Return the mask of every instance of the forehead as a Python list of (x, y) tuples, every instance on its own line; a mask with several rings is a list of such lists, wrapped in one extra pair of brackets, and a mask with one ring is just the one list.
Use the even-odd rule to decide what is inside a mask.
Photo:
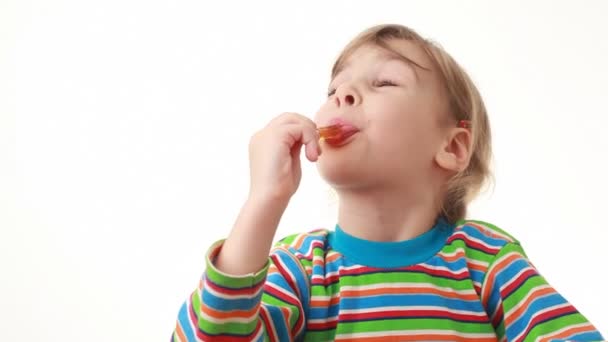
[(346, 52), (339, 58), (335, 66), (332, 74), (332, 78), (347, 69), (354, 67), (360, 67), (370, 64), (395, 60), (403, 63), (412, 68), (418, 79), (423, 74), (432, 72), (432, 64), (430, 58), (421, 47), (410, 41), (404, 40), (393, 39), (383, 42), (385, 46), (372, 43), (365, 43)]

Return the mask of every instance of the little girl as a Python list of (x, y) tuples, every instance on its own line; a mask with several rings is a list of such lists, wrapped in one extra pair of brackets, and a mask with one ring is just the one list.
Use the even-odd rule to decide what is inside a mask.
[[(327, 101), (321, 107), (313, 120), (295, 113), (281, 114), (251, 138), (249, 149), (251, 185), (249, 195), (227, 239), (210, 246), (206, 261), (206, 270), (197, 288), (181, 308), (172, 341), (386, 341), (432, 340), (455, 341), (602, 340), (600, 333), (539, 274), (516, 239), (492, 224), (464, 219), (467, 206), (488, 178), (491, 149), (490, 127), (484, 103), (472, 81), (448, 53), (405, 26), (383, 24), (364, 31), (347, 45), (333, 66)], [(307, 159), (317, 163), (319, 173), (339, 194), (338, 221), (334, 230), (322, 229), (283, 238), (271, 249), (278, 223), (301, 179), (300, 151), (303, 146)], [(320, 139), (318, 126), (339, 127), (338, 138)]]

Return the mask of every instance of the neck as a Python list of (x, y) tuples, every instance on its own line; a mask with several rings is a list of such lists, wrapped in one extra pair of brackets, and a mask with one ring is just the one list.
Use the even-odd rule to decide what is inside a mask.
[(418, 195), (414, 196), (402, 189), (393, 188), (379, 191), (361, 190), (339, 190), (339, 196), (340, 200), (338, 218), (338, 223), (343, 230), (349, 234), (362, 239), (374, 241), (400, 241), (414, 238), (424, 233), (433, 227), (440, 211), (438, 199), (430, 192), (422, 192)]

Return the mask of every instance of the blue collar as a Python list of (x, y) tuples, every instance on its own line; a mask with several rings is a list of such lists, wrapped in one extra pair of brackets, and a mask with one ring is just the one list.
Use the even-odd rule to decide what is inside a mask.
[(351, 263), (380, 268), (387, 268), (404, 267), (420, 263), (429, 259), (443, 248), (448, 238), (453, 232), (454, 226), (448, 223), (444, 218), (440, 217), (432, 228), (428, 231), (412, 239), (394, 242), (381, 242), (366, 240), (350, 235), (342, 230), (337, 223), (334, 231), (330, 231), (328, 241), (331, 248), (344, 256), (346, 260)]

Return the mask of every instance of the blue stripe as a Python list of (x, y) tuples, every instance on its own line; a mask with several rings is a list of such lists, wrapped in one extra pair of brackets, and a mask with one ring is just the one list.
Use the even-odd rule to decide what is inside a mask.
[(501, 248), (509, 242), (502, 238), (497, 238), (489, 236), (483, 233), (479, 228), (467, 225), (463, 225), (460, 230), (464, 232), (469, 236), (479, 240), (492, 247), (497, 248)]
[[(513, 336), (517, 335), (519, 332), (523, 331), (528, 327), (533, 315), (537, 313), (538, 311), (554, 307), (554, 306), (566, 303), (564, 299), (561, 295), (556, 293), (537, 298), (533, 301), (526, 307), (526, 311), (522, 314), (518, 320), (514, 321), (512, 325), (506, 329), (508, 335)], [(541, 324), (542, 322), (536, 323)], [(553, 319), (558, 317), (554, 317)]]
[(311, 307), (309, 315), (309, 319), (324, 319), (328, 317), (332, 317), (337, 315), (340, 307), (339, 304), (335, 304), (327, 307)]
[(187, 303), (184, 303), (181, 307), (178, 316), (179, 325), (180, 325), (186, 337), (187, 341), (196, 341), (195, 336), (190, 326), (190, 320), (189, 313), (187, 307)]
[(522, 270), (527, 268), (531, 268), (528, 262), (524, 259), (520, 257), (520, 258), (513, 261), (505, 267), (498, 272), (496, 280), (500, 279), (499, 284), (505, 284), (515, 277)]
[(208, 291), (203, 288), (201, 302), (205, 305), (216, 310), (220, 311), (243, 310), (250, 310), (254, 308), (258, 304), (263, 293), (261, 290), (259, 294), (252, 298), (232, 299), (225, 299), (220, 297), (216, 297)]
[(601, 334), (597, 331), (594, 331), (590, 332), (585, 332), (573, 335), (567, 339), (563, 341), (569, 340), (580, 341), (603, 341), (604, 339)]
[(418, 265), (425, 267), (439, 267), (443, 270), (444, 268), (450, 271), (455, 272), (462, 270), (463, 268), (467, 268), (466, 260), (463, 258), (456, 260), (452, 262), (447, 262), (437, 255), (425, 262)]
[[(300, 294), (300, 303), (302, 304), (304, 312), (308, 312), (309, 308), (310, 296), (310, 291), (307, 285), (308, 281), (308, 277), (307, 274), (303, 274), (303, 266), (295, 261), (293, 256), (289, 256), (286, 252), (281, 250), (277, 250), (275, 254), (280, 257), (281, 262), (283, 263), (295, 280), (295, 287), (296, 285)], [(284, 288), (295, 295), (294, 291), (287, 287), (287, 283), (285, 281), (285, 286)]]
[(277, 333), (277, 337), (279, 341), (290, 341), (290, 334), (288, 329), (285, 325), (286, 318), (281, 311), (279, 307), (273, 306), (265, 306), (268, 310), (270, 315), (270, 319)]

